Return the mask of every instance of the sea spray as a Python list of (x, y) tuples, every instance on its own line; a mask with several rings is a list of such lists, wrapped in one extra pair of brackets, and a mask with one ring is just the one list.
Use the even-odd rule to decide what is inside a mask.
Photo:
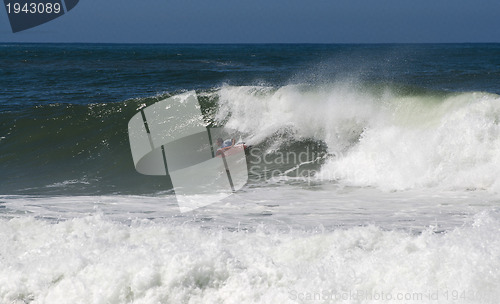
[[(499, 192), (500, 178), (500, 97), (495, 94), (477, 92), (469, 93), (429, 93), (418, 95), (402, 95), (388, 87), (374, 90), (364, 87), (349, 86), (341, 82), (327, 87), (304, 87), (292, 85), (278, 88), (264, 87), (239, 87), (223, 86), (219, 92), (219, 108), (217, 119), (227, 121), (227, 126), (248, 134), (248, 142), (257, 144), (272, 138), (272, 147), (276, 149), (290, 140), (312, 139), (326, 143), (329, 152), (336, 156), (326, 163), (317, 175), (319, 180), (334, 180), (353, 186), (374, 186), (386, 190), (401, 190), (414, 188), (441, 187), (449, 189), (485, 189)], [(286, 136), (274, 136), (287, 129)]]

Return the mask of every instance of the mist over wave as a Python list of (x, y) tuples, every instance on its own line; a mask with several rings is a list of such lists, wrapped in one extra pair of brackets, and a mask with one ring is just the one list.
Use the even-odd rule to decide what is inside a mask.
[(218, 109), (215, 119), (229, 127), (248, 134), (248, 144), (268, 143), (269, 152), (278, 149), (286, 142), (312, 139), (326, 143), (331, 156), (316, 176), (319, 180), (335, 180), (347, 185), (376, 187), (386, 190), (401, 190), (414, 188), (437, 187), (449, 189), (484, 189), (496, 192), (500, 191), (500, 95), (480, 92), (450, 93), (425, 91), (406, 92), (393, 87), (360, 85), (354, 82), (340, 82), (322, 86), (290, 85), (277, 88), (262, 86), (223, 86), (219, 91)]

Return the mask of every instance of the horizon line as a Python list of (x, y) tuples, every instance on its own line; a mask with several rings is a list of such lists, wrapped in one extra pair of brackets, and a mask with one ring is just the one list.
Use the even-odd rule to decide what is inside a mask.
[(0, 41), (0, 44), (84, 44), (107, 45), (419, 45), (440, 44), (444, 45), (459, 44), (500, 44), (500, 42), (11, 42), (13, 41), (7, 42)]

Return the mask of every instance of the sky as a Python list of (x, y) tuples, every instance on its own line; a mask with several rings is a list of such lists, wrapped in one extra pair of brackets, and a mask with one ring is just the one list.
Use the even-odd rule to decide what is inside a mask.
[(79, 4), (68, 13), (50, 22), (22, 32), (12, 33), (5, 9), (0, 9), (0, 42), (73, 42), (96, 43), (409, 43), (500, 42), (500, 0), (295, 0), (89, 0), (80, 0)]

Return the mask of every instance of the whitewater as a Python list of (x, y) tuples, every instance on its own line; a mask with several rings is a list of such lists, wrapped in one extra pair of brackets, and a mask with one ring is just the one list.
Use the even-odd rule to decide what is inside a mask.
[[(360, 87), (346, 82), (320, 87), (289, 85), (282, 87), (224, 85), (216, 91), (207, 92), (205, 97), (218, 100), (212, 120), (243, 133), (248, 144), (260, 148), (259, 153), (272, 155), (294, 143), (311, 140), (323, 143), (324, 151), (311, 176), (288, 176), (284, 166), (281, 175), (249, 182), (247, 187), (224, 201), (195, 211), (191, 214), (179, 214), (175, 199), (164, 192), (149, 196), (118, 195), (57, 197), (16, 195), (0, 197), (1, 218), (0, 283), (1, 303), (386, 303), (495, 303), (500, 295), (496, 282), (500, 279), (500, 217), (498, 199), (500, 165), (499, 100), (498, 95), (481, 92), (402, 94), (391, 88)], [(55, 188), (86, 182), (75, 180), (46, 186)]]
[[(500, 91), (498, 87), (498, 45), (197, 45), (51, 45), (0, 46), (2, 93), (0, 99), (0, 304), (131, 303), (343, 303), (499, 303), (500, 294)], [(141, 109), (171, 96), (195, 90), (207, 127), (225, 127), (247, 144), (248, 183), (240, 190), (219, 202), (181, 214), (171, 183), (163, 177), (141, 175), (134, 169), (127, 132), (128, 121)]]
[[(389, 87), (381, 88), (358, 87), (351, 83), (338, 83), (313, 89), (292, 85), (276, 89), (271, 87), (224, 87), (219, 91), (221, 106), (217, 119), (224, 121), (229, 116), (226, 126), (251, 134), (248, 139), (249, 143), (259, 143), (283, 131), (287, 132), (286, 140), (301, 140), (310, 138), (326, 143), (329, 154), (336, 155), (322, 167), (317, 177), (321, 179), (339, 180), (344, 184), (356, 186), (373, 186), (387, 191), (435, 187), (451, 189), (481, 189), (496, 192), (500, 191), (500, 96), (484, 92), (450, 93), (431, 92), (418, 94), (399, 94)], [(270, 149), (284, 143), (279, 138)]]

